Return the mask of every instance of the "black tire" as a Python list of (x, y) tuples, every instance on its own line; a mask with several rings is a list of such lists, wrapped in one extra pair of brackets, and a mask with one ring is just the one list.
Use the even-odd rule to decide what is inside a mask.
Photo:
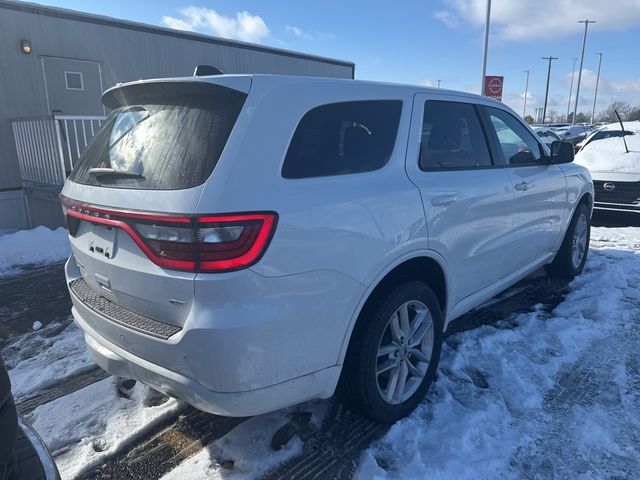
[[(342, 373), (340, 391), (343, 401), (352, 409), (377, 422), (390, 424), (410, 414), (422, 400), (434, 380), (441, 353), (443, 338), (443, 318), (439, 303), (434, 293), (428, 285), (419, 281), (409, 281), (385, 292), (361, 313), (354, 330)], [(418, 387), (412, 395), (401, 403), (392, 404), (383, 398), (378, 382), (376, 371), (379, 362), (378, 349), (383, 339), (391, 318), (397, 310), (407, 302), (419, 302), (427, 308), (433, 324), (433, 342), (427, 370), (425, 375)]]
[[(584, 201), (578, 205), (575, 211), (562, 244), (555, 257), (552, 263), (546, 266), (546, 270), (548, 275), (555, 278), (562, 278), (571, 279), (580, 274), (584, 267), (588, 255), (589, 247), (591, 220), (589, 207)], [(582, 216), (586, 219), (587, 224), (586, 237), (586, 244), (583, 255), (580, 262), (574, 266), (573, 253), (573, 241), (577, 226)]]

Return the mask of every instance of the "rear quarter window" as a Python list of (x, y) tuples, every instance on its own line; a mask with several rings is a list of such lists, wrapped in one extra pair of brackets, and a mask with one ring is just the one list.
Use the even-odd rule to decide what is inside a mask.
[(402, 107), (402, 100), (381, 100), (379, 101), (361, 101), (334, 103), (316, 107), (305, 114), (297, 126), (287, 152), (282, 169), (282, 177), (291, 179), (349, 174), (372, 171), (382, 168), (389, 160), (396, 140)]
[[(145, 84), (132, 85), (107, 93), (105, 104), (113, 110), (100, 132), (93, 138), (70, 177), (72, 181), (82, 184), (115, 188), (170, 190), (190, 188), (203, 184), (211, 174), (225, 146), (246, 98), (246, 94), (226, 87), (212, 84), (191, 82), (187, 83)], [(105, 173), (106, 170), (113, 170), (112, 174)], [(99, 175), (95, 169), (103, 169)]]

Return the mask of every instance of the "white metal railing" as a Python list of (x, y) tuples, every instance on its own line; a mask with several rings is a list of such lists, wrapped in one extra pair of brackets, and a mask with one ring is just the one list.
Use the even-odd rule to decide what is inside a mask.
[(28, 118), (11, 120), (20, 169), (23, 182), (52, 185), (62, 185), (93, 136), (97, 133), (106, 117), (98, 116), (81, 116), (57, 115), (53, 117)]

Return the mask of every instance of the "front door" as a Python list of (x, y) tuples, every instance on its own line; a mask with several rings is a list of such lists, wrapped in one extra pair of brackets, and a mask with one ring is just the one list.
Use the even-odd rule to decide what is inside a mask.
[(99, 62), (84, 60), (42, 56), (41, 58), (49, 110), (49, 114), (54, 113), (68, 115), (105, 115), (101, 102), (102, 89), (101, 72)]
[(409, 177), (420, 190), (426, 217), (430, 248), (440, 254), (446, 261), (450, 272), (450, 288), (454, 293), (453, 304), (503, 278), (514, 271), (514, 256), (510, 254), (513, 244), (513, 188), (505, 169), (492, 158), (476, 106), (464, 97), (433, 93), (415, 95), (410, 141), (407, 151), (406, 167)]
[(534, 136), (520, 121), (504, 110), (493, 108), (486, 108), (490, 132), (495, 135), (497, 155), (502, 155), (515, 192), (514, 209), (514, 232), (522, 265), (539, 260), (556, 248), (562, 230), (566, 189), (566, 182), (563, 172), (559, 166), (550, 164), (542, 146)]

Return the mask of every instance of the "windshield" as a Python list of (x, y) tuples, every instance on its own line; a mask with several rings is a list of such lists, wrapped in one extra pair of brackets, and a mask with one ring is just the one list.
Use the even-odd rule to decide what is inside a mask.
[[(180, 189), (189, 188), (202, 184), (211, 174), (220, 156), (245, 100), (246, 94), (218, 85), (174, 83), (170, 84), (144, 84), (134, 85), (135, 89), (125, 87), (117, 95), (118, 102), (125, 105), (115, 107), (101, 131), (96, 135), (81, 157), (78, 165), (71, 174), (71, 180), (77, 183), (107, 187), (141, 189)], [(93, 169), (114, 169), (115, 175), (92, 175)]]

